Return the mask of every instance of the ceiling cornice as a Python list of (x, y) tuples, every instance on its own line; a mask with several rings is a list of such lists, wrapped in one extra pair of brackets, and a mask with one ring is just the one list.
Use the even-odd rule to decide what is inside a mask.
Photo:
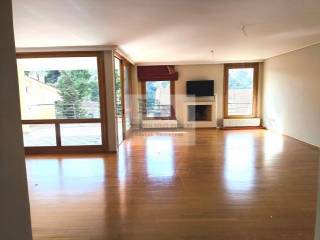
[(251, 60), (227, 61), (183, 61), (165, 62), (137, 62), (136, 65), (139, 66), (143, 66), (160, 65), (203, 65), (214, 64), (218, 64), (237, 63), (246, 63), (259, 62), (263, 62), (266, 60), (262, 59), (258, 59), (256, 60)]
[(135, 65), (137, 64), (120, 48), (118, 47), (114, 50), (117, 52), (121, 55), (128, 61), (132, 64)]
[(98, 46), (70, 46), (50, 47), (40, 47), (32, 48), (34, 47), (22, 48), (16, 48), (16, 52), (22, 53), (25, 52), (50, 52), (67, 51), (65, 52), (72, 51), (110, 51), (115, 50), (117, 49), (117, 45), (100, 45)]
[(313, 44), (306, 45), (302, 47), (298, 48), (288, 51), (283, 52), (275, 55), (273, 55), (265, 59), (265, 61), (272, 58), (284, 55), (297, 51), (302, 50), (309, 47), (315, 46), (320, 44), (320, 42), (315, 42), (317, 43), (311, 43)]

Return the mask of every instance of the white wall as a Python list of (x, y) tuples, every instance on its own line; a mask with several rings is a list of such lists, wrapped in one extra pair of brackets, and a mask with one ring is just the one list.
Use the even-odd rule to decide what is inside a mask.
[[(224, 70), (224, 64), (202, 64), (200, 65), (180, 65), (176, 66), (176, 69), (179, 74), (179, 79), (175, 83), (175, 107), (177, 120), (182, 123), (183, 119), (183, 103), (186, 99), (186, 82), (190, 80), (215, 80), (215, 90), (216, 98), (217, 114), (218, 126), (222, 124), (223, 114), (223, 92)], [(262, 84), (262, 80), (263, 64), (261, 63), (259, 67), (260, 68), (259, 75), (258, 107), (257, 111), (259, 118), (261, 115), (261, 106)], [(137, 77), (136, 68), (132, 73), (132, 78), (134, 83), (135, 89), (134, 94), (140, 94), (141, 84), (137, 81)], [(212, 97), (205, 97), (200, 99), (204, 101), (208, 100), (212, 100)], [(140, 118), (136, 117), (135, 124), (139, 122)], [(134, 114), (135, 115), (137, 111), (135, 111)]]
[(12, 18), (11, 0), (4, 0), (0, 2), (0, 29), (3, 34), (0, 39), (0, 109), (0, 168), (0, 239), (15, 240), (15, 239), (28, 240), (32, 239), (27, 183), (26, 170), (24, 155), (24, 150), (22, 140), (22, 131), (21, 127), (18, 80), (16, 62)]
[[(217, 118), (221, 121), (223, 114), (223, 64), (204, 64), (202, 65), (182, 65), (176, 66), (176, 70), (179, 74), (179, 79), (175, 83), (175, 108), (177, 120), (182, 123), (183, 119), (183, 103), (185, 99), (186, 95), (186, 81), (193, 80), (215, 80), (215, 92), (217, 95)], [(138, 99), (140, 98), (141, 90), (141, 84), (137, 78), (137, 71), (135, 66), (132, 71), (133, 89), (133, 94), (137, 97), (133, 98), (135, 99), (133, 114), (134, 118), (134, 122), (137, 126), (141, 120), (141, 116), (138, 113)], [(212, 100), (212, 97), (203, 97), (202, 100)]]
[[(183, 121), (183, 115), (184, 97), (186, 94), (186, 82), (190, 80), (214, 80), (216, 98), (217, 114), (217, 118), (219, 123), (223, 117), (223, 71), (224, 67), (223, 64), (205, 64), (203, 65), (182, 65), (176, 66), (176, 70), (179, 74), (179, 78), (175, 84), (175, 92), (176, 96), (175, 100), (176, 117), (179, 122)], [(212, 97), (201, 97), (202, 101), (212, 100)]]
[(268, 59), (264, 65), (264, 96), (263, 100), (264, 124), (267, 128), (276, 130), (290, 136), (314, 145), (320, 146), (320, 59), (320, 44)]

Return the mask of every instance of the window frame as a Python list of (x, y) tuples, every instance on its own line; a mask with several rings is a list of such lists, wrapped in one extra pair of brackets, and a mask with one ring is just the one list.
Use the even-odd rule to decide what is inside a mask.
[[(258, 89), (259, 69), (259, 63), (234, 63), (232, 64), (224, 64), (224, 91), (223, 89), (224, 99), (223, 105), (224, 113), (224, 118), (227, 119), (248, 118), (256, 118), (257, 116), (257, 111), (258, 93)], [(253, 95), (252, 110), (252, 114), (248, 115), (229, 115), (228, 112), (228, 96), (229, 70), (232, 69), (238, 69), (240, 68), (252, 68), (254, 69), (253, 80)]]
[[(168, 117), (148, 117), (146, 108), (143, 109), (142, 116), (143, 120), (176, 120), (175, 110), (174, 105), (175, 107), (175, 81), (165, 80), (163, 81), (169, 81), (170, 83), (170, 107), (171, 105), (170, 112), (170, 116)], [(157, 82), (157, 80), (149, 80), (141, 82), (141, 90), (143, 97), (146, 103), (146, 83), (149, 82)]]
[[(16, 53), (16, 59), (41, 58), (51, 58), (74, 57), (96, 57), (97, 61), (98, 79), (99, 89), (100, 111), (100, 118), (74, 119), (43, 119), (21, 120), (21, 125), (28, 124), (55, 124), (56, 142), (57, 146), (44, 146), (24, 147), (26, 154), (51, 153), (85, 153), (108, 152), (107, 125), (107, 120), (106, 113), (107, 115), (106, 92), (105, 85), (104, 62), (104, 56), (103, 52), (99, 51), (65, 51), (63, 52), (20, 52)], [(68, 123), (101, 123), (101, 145), (97, 145), (63, 146), (61, 143), (61, 137), (60, 124), (65, 124)]]

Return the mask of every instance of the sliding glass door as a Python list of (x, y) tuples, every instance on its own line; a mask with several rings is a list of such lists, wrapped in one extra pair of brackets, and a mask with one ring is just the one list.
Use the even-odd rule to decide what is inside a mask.
[(115, 95), (116, 111), (116, 115), (117, 135), (117, 140), (118, 146), (125, 138), (125, 127), (124, 106), (124, 102), (123, 95), (124, 97), (123, 84), (123, 77), (122, 64), (120, 59), (116, 57), (114, 59), (114, 71), (115, 79), (114, 77), (115, 83)]
[(21, 112), (23, 128), (24, 144), (27, 152), (50, 152), (60, 151), (64, 152), (105, 151), (106, 147), (104, 86), (104, 81), (102, 77), (101, 71), (103, 64), (102, 54), (98, 52), (78, 52), (76, 53), (48, 53), (26, 54), (18, 54), (18, 58), (17, 62), (18, 68)]
[(126, 137), (128, 135), (130, 130), (131, 130), (132, 124), (131, 120), (132, 118), (132, 99), (131, 90), (132, 92), (131, 80), (130, 76), (131, 72), (131, 67), (129, 64), (125, 64), (123, 65), (124, 71), (123, 77), (124, 79), (123, 83), (124, 93), (124, 105), (125, 125), (125, 133)]
[(132, 104), (131, 93), (131, 80), (130, 75), (131, 65), (125, 60), (120, 56), (114, 56), (114, 64), (115, 86), (115, 90), (116, 112), (117, 134), (117, 141), (118, 145), (127, 137), (131, 128), (131, 108)]

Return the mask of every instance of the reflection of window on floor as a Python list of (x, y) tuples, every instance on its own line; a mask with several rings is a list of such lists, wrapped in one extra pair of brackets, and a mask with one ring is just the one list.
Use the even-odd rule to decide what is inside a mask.
[(151, 118), (162, 117), (166, 118), (171, 116), (171, 106), (170, 81), (147, 81), (146, 84), (146, 99), (147, 117)]
[(173, 145), (172, 138), (167, 136), (162, 136), (160, 137), (157, 136), (153, 137), (148, 137), (147, 139), (145, 151), (146, 151), (146, 160), (148, 176), (150, 178), (169, 178), (173, 177), (175, 169), (175, 165), (173, 153)]
[[(59, 190), (64, 191), (69, 194), (73, 193), (82, 194), (87, 192), (94, 193), (98, 189), (103, 188), (105, 174), (104, 159), (97, 157), (93, 157), (89, 159), (79, 157), (75, 158), (67, 158), (63, 159), (57, 158), (41, 159), (41, 161), (35, 160), (27, 160), (26, 165), (28, 172), (37, 172), (37, 176), (30, 178), (30, 182), (32, 186), (39, 184), (39, 178), (57, 179), (57, 181), (42, 181), (42, 187), (49, 188), (54, 191)], [(66, 179), (62, 183), (59, 179)], [(67, 178), (63, 178), (67, 176)]]
[[(224, 179), (227, 189), (230, 194), (237, 194), (238, 200), (245, 199), (251, 191), (254, 186), (255, 174), (255, 161), (254, 140), (253, 135), (244, 133), (238, 134), (231, 134), (226, 137), (225, 142), (226, 150), (225, 154), (224, 171)], [(239, 161), (239, 154), (241, 157), (241, 161)], [(242, 195), (242, 197), (238, 197)]]

